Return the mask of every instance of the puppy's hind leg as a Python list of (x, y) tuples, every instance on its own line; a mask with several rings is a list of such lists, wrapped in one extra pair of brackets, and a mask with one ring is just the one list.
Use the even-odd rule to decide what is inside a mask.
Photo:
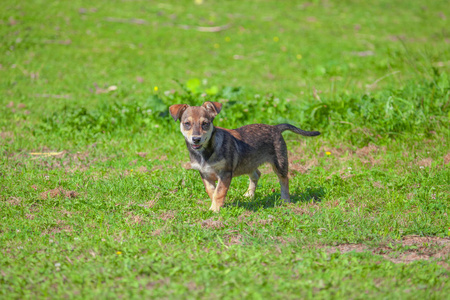
[(283, 202), (289, 203), (290, 201), (289, 184), (289, 180), (287, 176), (286, 177), (278, 175), (281, 188), (281, 199), (285, 201)]
[(287, 171), (286, 173), (282, 172), (279, 171), (281, 171), (275, 164), (273, 165), (272, 166), (274, 171), (278, 177), (281, 188), (281, 199), (285, 201), (284, 202), (288, 203), (290, 202), (289, 185), (289, 180), (287, 175)]
[(257, 185), (259, 179), (261, 175), (261, 173), (257, 168), (253, 173), (249, 175), (250, 181), (248, 189), (244, 195), (244, 197), (248, 197), (253, 198), (255, 194), (255, 192)]
[(288, 203), (290, 202), (289, 185), (288, 171), (289, 167), (288, 159), (287, 154), (287, 148), (284, 140), (280, 133), (280, 138), (275, 148), (275, 157), (273, 162), (272, 167), (274, 171), (278, 177), (281, 188), (281, 199)]

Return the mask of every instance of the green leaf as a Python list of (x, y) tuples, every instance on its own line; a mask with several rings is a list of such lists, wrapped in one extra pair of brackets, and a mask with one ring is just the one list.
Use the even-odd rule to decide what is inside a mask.
[(186, 83), (186, 88), (194, 94), (196, 94), (200, 92), (200, 88), (201, 84), (200, 80), (197, 78), (192, 78), (194, 79), (189, 79)]

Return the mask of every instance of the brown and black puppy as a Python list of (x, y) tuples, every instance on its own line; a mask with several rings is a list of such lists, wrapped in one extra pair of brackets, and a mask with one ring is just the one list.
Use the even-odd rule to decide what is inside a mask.
[(222, 104), (215, 102), (206, 102), (201, 106), (190, 106), (186, 104), (180, 104), (169, 106), (170, 113), (175, 121), (180, 120), (180, 129), (185, 138), (190, 157), (190, 163), (187, 164), (187, 168), (195, 169), (199, 171), (207, 192), (212, 201), (211, 210), (218, 212), (224, 204), (226, 195), (233, 177), (247, 174), (250, 178), (250, 184), (245, 196), (254, 197), (256, 187), (261, 174), (257, 167), (265, 163), (271, 164), (279, 179), (281, 187), (281, 198), (287, 202), (290, 202), (288, 174), (288, 161), (286, 144), (282, 136), (283, 131), (288, 130), (306, 136), (315, 136), (321, 133), (317, 131), (304, 131), (294, 126), (287, 124), (272, 125), (258, 124), (247, 125), (233, 130), (213, 126), (212, 121), (221, 110)]

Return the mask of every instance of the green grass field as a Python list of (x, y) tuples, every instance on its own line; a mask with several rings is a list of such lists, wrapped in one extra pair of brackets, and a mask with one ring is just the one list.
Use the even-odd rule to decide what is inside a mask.
[[(447, 1), (276, 1), (5, 1), (0, 14), (0, 299), (82, 298), (259, 299), (273, 298), (286, 299), (447, 299), (450, 292), (450, 12)], [(254, 200), (242, 197), (248, 185), (248, 177), (234, 178), (225, 206), (218, 215), (209, 211), (210, 202), (198, 173), (181, 168), (189, 157), (178, 125), (168, 114), (168, 106), (179, 103), (198, 105), (208, 100), (224, 103), (223, 110), (217, 117), (214, 125), (233, 128), (252, 123), (278, 124), (286, 121), (303, 129), (323, 132), (315, 139), (284, 133), (289, 148), (291, 204), (280, 201), (280, 185), (269, 167), (264, 167)]]

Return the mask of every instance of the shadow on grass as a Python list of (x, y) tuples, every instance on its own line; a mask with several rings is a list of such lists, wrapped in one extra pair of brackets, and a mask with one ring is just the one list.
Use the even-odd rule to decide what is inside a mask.
[[(271, 208), (279, 206), (284, 202), (279, 198), (281, 197), (280, 193), (273, 193), (264, 197), (258, 197), (258, 193), (255, 198), (247, 201), (242, 201), (236, 200), (228, 205), (234, 206), (243, 208), (250, 211), (256, 211), (262, 208)], [(326, 193), (325, 189), (322, 187), (316, 187), (314, 188), (308, 188), (302, 192), (298, 190), (291, 192), (291, 203), (306, 202), (321, 202)]]

